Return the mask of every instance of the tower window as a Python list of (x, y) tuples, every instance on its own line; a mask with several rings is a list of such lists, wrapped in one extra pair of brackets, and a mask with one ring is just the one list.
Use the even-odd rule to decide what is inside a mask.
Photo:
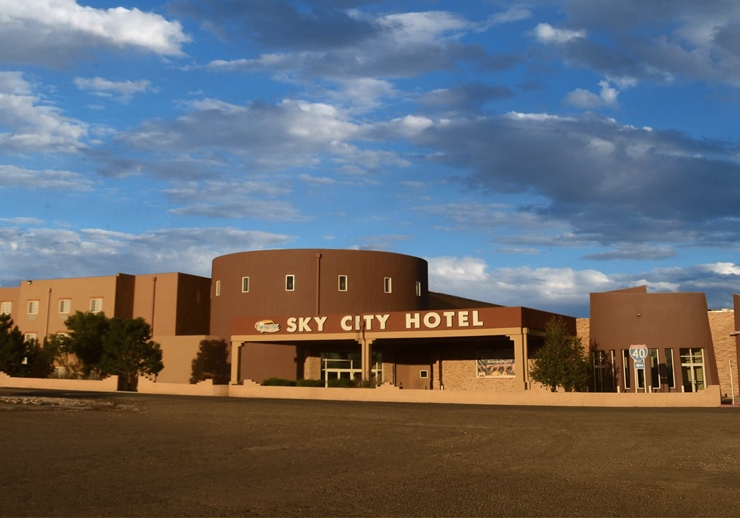
[(295, 287), (295, 276), (293, 275), (286, 275), (285, 283), (285, 287), (286, 291), (294, 291)]
[(242, 287), (241, 289), (242, 293), (246, 293), (249, 292), (249, 278), (247, 275), (246, 277), (242, 277)]
[(346, 275), (339, 275), (338, 278), (338, 290), (341, 291), (347, 291), (348, 287), (348, 279)]
[(384, 280), (384, 293), (392, 293), (392, 278), (390, 277), (385, 277)]

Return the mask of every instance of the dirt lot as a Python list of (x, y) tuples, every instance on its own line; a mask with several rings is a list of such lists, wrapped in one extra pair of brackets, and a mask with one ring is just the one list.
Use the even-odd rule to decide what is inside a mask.
[(0, 390), (0, 515), (5, 516), (574, 516), (740, 516), (740, 409), (589, 409), (458, 406), (164, 397), (129, 394), (106, 395)]

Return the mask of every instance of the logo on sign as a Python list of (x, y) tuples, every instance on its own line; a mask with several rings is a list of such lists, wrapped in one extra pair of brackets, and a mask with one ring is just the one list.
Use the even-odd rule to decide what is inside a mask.
[(274, 333), (280, 331), (280, 325), (271, 320), (263, 320), (256, 322), (254, 327), (258, 332), (263, 333)]
[(645, 369), (645, 361), (648, 355), (648, 349), (646, 345), (642, 344), (643, 345), (631, 345), (629, 349), (629, 353), (632, 358), (634, 362), (635, 369)]

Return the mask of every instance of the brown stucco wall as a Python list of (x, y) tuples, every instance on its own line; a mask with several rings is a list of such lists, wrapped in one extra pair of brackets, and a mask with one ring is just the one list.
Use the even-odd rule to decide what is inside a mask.
[[(721, 394), (731, 398), (733, 388), (736, 397), (740, 397), (740, 388), (738, 384), (737, 354), (735, 337), (731, 336), (735, 328), (735, 311), (729, 310), (723, 310), (719, 311), (710, 311), (708, 315), (717, 366), (718, 376)], [(730, 360), (732, 360), (732, 371), (730, 369)], [(732, 372), (732, 381), (730, 378)]]
[[(420, 258), (385, 252), (349, 250), (303, 249), (299, 250), (274, 250), (237, 253), (214, 258), (212, 271), (211, 334), (227, 338), (231, 335), (230, 322), (232, 318), (347, 313), (363, 313), (377, 311), (419, 310), (428, 307), (427, 262)], [(338, 275), (348, 275), (348, 291), (340, 292), (338, 287)], [(285, 291), (285, 275), (295, 275), (295, 291)], [(392, 277), (392, 293), (384, 293), (383, 277)], [(250, 278), (249, 293), (241, 293), (242, 279), (245, 275)], [(422, 295), (416, 296), (416, 281), (421, 281)], [(220, 281), (220, 296), (215, 294)]]
[[(659, 348), (661, 364), (665, 348), (672, 348), (674, 352), (675, 391), (680, 391), (683, 384), (679, 352), (680, 348), (704, 349), (704, 372), (706, 385), (718, 385), (719, 383), (705, 295), (701, 293), (646, 293), (635, 290), (591, 294), (591, 308), (590, 335), (599, 350), (617, 350), (618, 379), (621, 386), (621, 350), (627, 349), (634, 344), (644, 344), (651, 348)], [(646, 378), (650, 379), (650, 369), (646, 367)], [(663, 385), (662, 390), (671, 390)], [(635, 385), (632, 379), (632, 391)]]

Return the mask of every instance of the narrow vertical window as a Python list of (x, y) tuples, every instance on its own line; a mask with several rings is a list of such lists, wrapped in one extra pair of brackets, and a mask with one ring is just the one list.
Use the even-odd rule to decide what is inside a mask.
[(62, 314), (69, 314), (71, 309), (71, 299), (60, 299), (59, 302), (59, 313)]
[(285, 283), (285, 287), (286, 291), (294, 291), (295, 287), (295, 276), (293, 275), (286, 275)]
[(216, 281), (215, 290), (215, 296), (220, 296), (221, 292), (221, 281), (219, 280)]
[(341, 291), (347, 291), (347, 284), (348, 280), (346, 275), (339, 275), (338, 278), (338, 290)]
[(390, 277), (385, 277), (384, 280), (384, 293), (392, 293), (392, 278)]
[(102, 311), (103, 307), (103, 299), (101, 298), (91, 298), (90, 301), (90, 312), (95, 313)]
[(241, 289), (242, 293), (248, 293), (249, 291), (249, 278), (247, 275), (246, 277), (242, 277), (242, 287)]
[(675, 381), (673, 362), (673, 348), (665, 348), (665, 357), (666, 373), (667, 383), (670, 388), (676, 388)]
[(623, 348), (622, 353), (623, 374), (624, 386), (625, 389), (630, 389), (630, 359), (629, 350)]
[(417, 297), (421, 297), (422, 293), (422, 285), (421, 281), (416, 281), (416, 295)]
[(660, 389), (660, 373), (659, 356), (658, 349), (650, 349), (649, 351), (650, 363), (651, 383), (652, 389)]
[(616, 357), (615, 350), (610, 350), (610, 357), (609, 355), (610, 360), (611, 378), (612, 378), (611, 383), (612, 385), (611, 390), (616, 393), (617, 387), (617, 374)]
[(40, 301), (34, 300), (30, 300), (32, 301), (28, 301), (27, 309), (27, 313), (30, 315), (34, 315), (38, 314), (39, 302)]

